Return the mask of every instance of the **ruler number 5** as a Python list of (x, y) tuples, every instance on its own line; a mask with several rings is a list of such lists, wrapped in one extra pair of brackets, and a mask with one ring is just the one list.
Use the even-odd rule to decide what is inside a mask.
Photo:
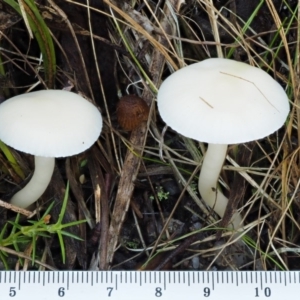
[(16, 290), (15, 289), (17, 288), (14, 287), (10, 287), (9, 294), (10, 297), (15, 297), (16, 295)]

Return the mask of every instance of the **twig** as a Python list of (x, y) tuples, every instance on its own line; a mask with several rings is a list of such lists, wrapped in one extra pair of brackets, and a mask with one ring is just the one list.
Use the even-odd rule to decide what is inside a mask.
[(32, 217), (33, 216), (33, 212), (27, 210), (11, 204), (2, 200), (0, 200), (0, 207), (4, 207), (4, 208), (8, 209), (17, 213), (19, 213), (27, 217), (28, 218)]

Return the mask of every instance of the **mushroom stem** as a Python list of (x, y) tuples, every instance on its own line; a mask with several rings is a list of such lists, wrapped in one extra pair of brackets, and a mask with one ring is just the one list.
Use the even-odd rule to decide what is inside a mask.
[[(211, 207), (220, 217), (223, 217), (226, 207), (229, 201), (217, 187), (218, 178), (226, 156), (227, 150), (227, 144), (209, 144), (203, 162), (199, 179), (198, 187), (200, 192), (201, 196), (207, 205)], [(231, 221), (234, 231), (243, 226), (241, 216), (239, 213), (234, 213)]]
[(28, 207), (36, 201), (44, 192), (48, 186), (50, 182), (54, 170), (55, 162), (55, 157), (47, 157), (35, 156), (35, 169), (32, 177), (26, 186), (14, 195), (10, 201), (10, 203), (19, 207), (24, 208)]

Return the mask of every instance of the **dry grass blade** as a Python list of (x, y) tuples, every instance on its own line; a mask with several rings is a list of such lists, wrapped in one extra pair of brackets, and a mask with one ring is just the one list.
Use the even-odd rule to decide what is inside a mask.
[[(3, 251), (5, 253), (9, 253), (18, 257), (23, 258), (29, 261), (32, 261), (32, 257), (29, 256), (23, 253), (18, 252), (6, 247), (0, 246), (0, 251)], [(47, 269), (50, 270), (54, 271), (58, 269), (54, 268), (53, 267), (38, 260), (35, 260), (35, 264), (36, 263), (41, 266), (42, 266)]]

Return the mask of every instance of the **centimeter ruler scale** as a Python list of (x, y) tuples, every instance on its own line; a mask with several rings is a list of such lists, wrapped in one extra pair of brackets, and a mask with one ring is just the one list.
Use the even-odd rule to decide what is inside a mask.
[(300, 299), (300, 271), (290, 271), (286, 272), (280, 271), (163, 271), (47, 271), (43, 272), (35, 271), (0, 271), (0, 300), (52, 300), (56, 299), (91, 300), (113, 299), (118, 300), (142, 300), (159, 299), (182, 300), (216, 299), (221, 300), (271, 299), (289, 300)]

